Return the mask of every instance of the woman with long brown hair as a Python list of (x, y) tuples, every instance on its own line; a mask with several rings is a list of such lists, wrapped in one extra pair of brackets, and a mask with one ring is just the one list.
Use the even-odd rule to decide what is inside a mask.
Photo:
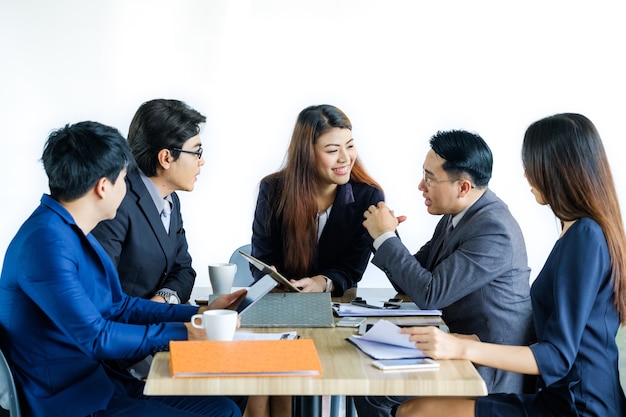
[[(252, 255), (275, 267), (304, 292), (332, 292), (332, 296), (340, 296), (348, 289), (357, 286), (367, 266), (371, 253), (372, 241), (362, 223), (364, 210), (384, 199), (381, 187), (369, 175), (358, 158), (350, 120), (339, 108), (329, 105), (316, 105), (305, 108), (298, 116), (287, 153), (285, 165), (282, 169), (261, 179), (253, 226)], [(245, 417), (291, 416), (291, 397), (257, 397), (249, 397)], [(256, 269), (253, 274), (258, 280), (263, 274)]]
[(471, 337), (446, 334), (434, 328), (413, 328), (402, 330), (428, 355), (436, 359), (467, 359), (477, 364), (538, 376), (537, 392), (533, 394), (493, 394), (473, 400), (420, 398), (403, 403), (397, 410), (396, 417), (439, 416), (575, 416), (622, 417), (626, 415), (626, 399), (619, 380), (618, 351), (615, 338), (620, 324), (626, 324), (626, 239), (617, 195), (607, 157), (598, 132), (590, 120), (579, 114), (565, 113), (545, 118), (534, 123), (527, 129), (522, 146), (522, 159), (526, 177), (537, 202), (549, 206), (561, 223), (561, 233), (542, 269), (532, 285), (531, 294), (537, 343), (530, 346), (508, 346), (483, 343)]
[[(371, 253), (371, 239), (362, 225), (364, 211), (371, 205), (383, 201), (382, 189), (367, 173), (358, 157), (350, 121), (340, 109), (330, 105), (317, 105), (305, 108), (299, 115), (293, 132), (284, 167), (261, 180), (253, 225), (252, 254), (266, 263), (274, 266), (305, 292), (332, 292), (333, 296), (339, 296), (359, 282), (366, 267)], [(263, 274), (259, 271), (254, 271), (257, 279)]]

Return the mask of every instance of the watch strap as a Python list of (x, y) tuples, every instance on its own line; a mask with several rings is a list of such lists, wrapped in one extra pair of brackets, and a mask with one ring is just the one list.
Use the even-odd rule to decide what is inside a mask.
[(160, 296), (164, 298), (166, 302), (171, 303), (170, 300), (172, 296), (175, 297), (176, 301), (175, 304), (180, 303), (180, 299), (178, 296), (176, 291), (167, 288), (163, 288), (156, 292), (155, 295)]

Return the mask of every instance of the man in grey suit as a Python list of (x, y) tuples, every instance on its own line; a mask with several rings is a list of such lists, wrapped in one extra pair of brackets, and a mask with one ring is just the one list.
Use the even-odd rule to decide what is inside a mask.
[[(364, 214), (364, 225), (374, 240), (375, 254), (371, 262), (384, 271), (397, 290), (407, 295), (421, 308), (442, 310), (444, 320), (452, 333), (474, 335), (483, 341), (497, 344), (528, 345), (534, 341), (534, 333), (531, 317), (529, 274), (525, 243), (519, 226), (504, 203), (488, 188), (493, 162), (491, 150), (480, 136), (466, 131), (456, 130), (436, 133), (431, 139), (429, 151), (423, 166), (423, 177), (419, 185), (429, 214), (442, 215), (431, 239), (413, 256), (394, 233), (398, 224), (405, 220), (404, 216), (397, 217), (383, 202), (369, 208)], [(485, 381), (489, 392), (524, 392), (524, 375), (478, 366), (478, 370)], [(389, 416), (392, 409), (410, 397), (355, 397), (355, 405), (360, 416)]]

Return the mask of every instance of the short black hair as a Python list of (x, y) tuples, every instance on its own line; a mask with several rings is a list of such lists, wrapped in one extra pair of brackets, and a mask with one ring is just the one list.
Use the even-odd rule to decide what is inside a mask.
[(98, 180), (104, 177), (114, 183), (123, 168), (129, 165), (133, 166), (133, 157), (127, 142), (115, 128), (91, 121), (84, 121), (55, 130), (49, 136), (45, 145), (41, 159), (48, 178), (51, 197), (61, 201), (72, 201), (82, 196), (96, 184)]
[(143, 103), (136, 112), (129, 127), (128, 140), (138, 166), (144, 174), (150, 177), (157, 175), (158, 154), (163, 149), (169, 149), (175, 159), (180, 156), (180, 152), (171, 149), (180, 148), (189, 139), (199, 134), (201, 124), (206, 122), (206, 117), (183, 102), (170, 99), (155, 99)]
[(479, 188), (487, 186), (491, 178), (493, 165), (493, 158), (491, 150), (485, 141), (477, 134), (462, 130), (452, 130), (448, 131), (440, 131), (431, 137), (430, 141), (430, 145), (434, 152), (444, 159), (443, 169), (452, 176), (457, 176), (463, 174), (469, 175), (474, 185)]

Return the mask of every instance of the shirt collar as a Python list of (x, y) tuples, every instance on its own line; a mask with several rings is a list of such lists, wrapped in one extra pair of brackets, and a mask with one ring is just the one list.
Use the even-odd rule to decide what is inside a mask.
[(55, 212), (69, 224), (76, 225), (76, 223), (72, 216), (63, 205), (50, 195), (44, 194), (40, 200), (41, 204), (45, 205)]
[(173, 206), (173, 202), (170, 194), (165, 197), (166, 198), (161, 197), (160, 193), (157, 187), (144, 173), (139, 170), (140, 177), (152, 199), (158, 212), (161, 213), (166, 203), (166, 202)]
[(452, 218), (452, 225), (454, 229), (459, 223), (470, 208), (479, 200), (480, 200), (485, 193), (482, 194), (482, 195), (460, 212), (454, 216)]

